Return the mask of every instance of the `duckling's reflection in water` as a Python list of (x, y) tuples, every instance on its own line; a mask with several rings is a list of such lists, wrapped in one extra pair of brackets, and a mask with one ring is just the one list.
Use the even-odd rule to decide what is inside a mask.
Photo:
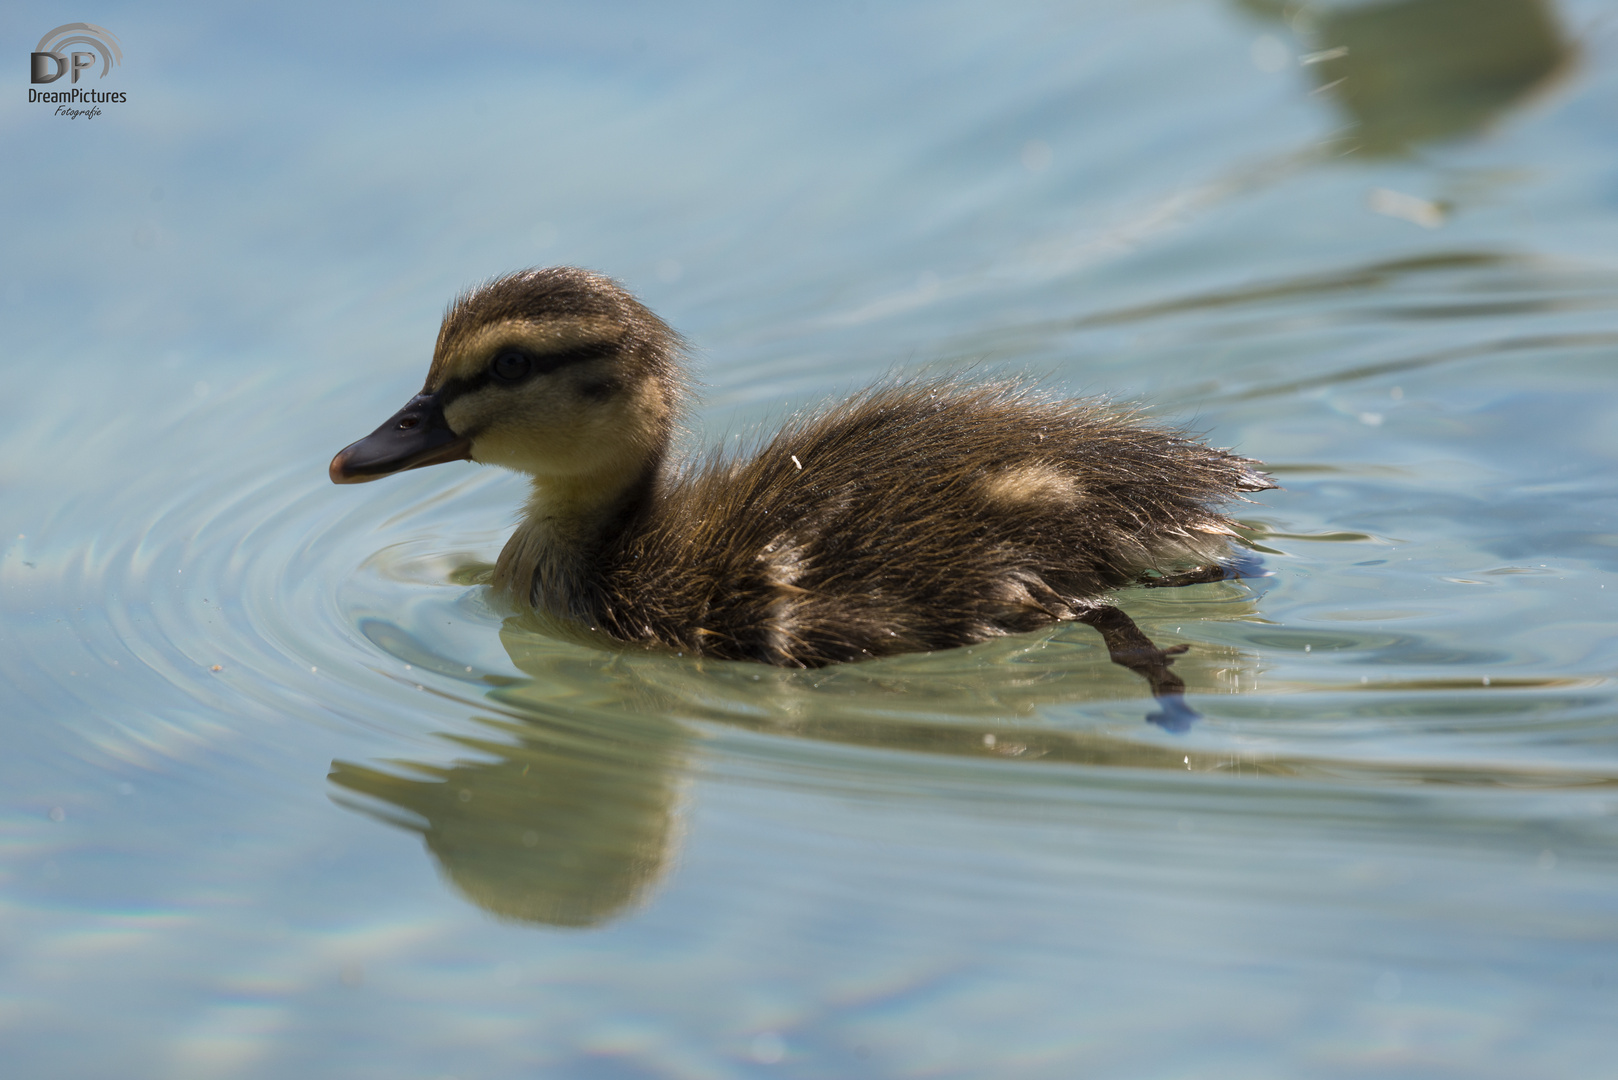
[(1335, 100), (1352, 124), (1344, 140), (1351, 151), (1371, 156), (1400, 156), (1422, 143), (1474, 135), (1550, 88), (1574, 67), (1578, 51), (1563, 30), (1551, 0), (1397, 0), (1360, 4), (1298, 4), (1288, 0), (1235, 0), (1237, 6), (1260, 17), (1289, 22), (1301, 32), (1308, 55), (1304, 57), (1318, 92)]
[(391, 824), (418, 831), (449, 880), (469, 899), (497, 916), (557, 926), (591, 927), (632, 906), (661, 875), (672, 848), (677, 784), (689, 732), (672, 721), (649, 715), (618, 716), (612, 726), (582, 728), (534, 701), (528, 720), (477, 718), (500, 738), (445, 737), (485, 758), (446, 766), (403, 763), (413, 777), (337, 760), (328, 778), (339, 787), (387, 805), (348, 803)]
[[(392, 762), (384, 769), (337, 760), (329, 774), (343, 804), (420, 835), (447, 878), (469, 899), (497, 916), (560, 927), (597, 926), (643, 902), (673, 861), (680, 829), (680, 793), (701, 725), (880, 750), (1016, 761), (1175, 769), (1211, 766), (1196, 754), (1090, 731), (1064, 730), (1037, 719), (1040, 707), (1082, 700), (1115, 700), (1129, 691), (1103, 667), (1075, 661), (1094, 654), (1085, 632), (1073, 627), (964, 650), (807, 671), (732, 662), (694, 661), (655, 651), (585, 649), (567, 640), (567, 626), (534, 614), (507, 619), (500, 639), (525, 680), (505, 681), (488, 692), (491, 715), (474, 717), (488, 737), (443, 736), (478, 758), (445, 765)], [(1186, 684), (1167, 665), (1182, 649), (1159, 650), (1124, 612), (1112, 607), (1115, 617), (1096, 619), (1113, 660), (1146, 676), (1164, 711), (1192, 715), (1181, 699)], [(1252, 669), (1257, 660), (1226, 647), (1200, 646), (1186, 657), (1194, 686), (1213, 688)], [(1252, 613), (1239, 585), (1217, 585), (1220, 615)]]

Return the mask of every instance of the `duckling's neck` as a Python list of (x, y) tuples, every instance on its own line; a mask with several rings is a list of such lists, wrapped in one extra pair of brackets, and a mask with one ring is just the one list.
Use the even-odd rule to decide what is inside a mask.
[(598, 559), (605, 545), (635, 522), (653, 494), (661, 468), (661, 456), (648, 461), (640, 472), (614, 478), (597, 474), (531, 477), (532, 489), (521, 523), (506, 544), (496, 564), (493, 586), (541, 610), (593, 624), (598, 614)]

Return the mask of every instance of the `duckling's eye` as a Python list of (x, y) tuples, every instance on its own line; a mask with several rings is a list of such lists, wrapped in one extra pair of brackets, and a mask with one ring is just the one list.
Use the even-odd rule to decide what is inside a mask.
[(515, 382), (528, 375), (532, 369), (532, 358), (527, 352), (513, 349), (502, 350), (495, 356), (490, 365), (490, 370), (496, 379), (505, 382)]

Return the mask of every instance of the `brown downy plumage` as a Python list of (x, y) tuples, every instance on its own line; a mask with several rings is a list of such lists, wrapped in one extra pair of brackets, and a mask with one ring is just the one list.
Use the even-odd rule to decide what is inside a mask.
[(1101, 402), (1053, 400), (1019, 385), (949, 379), (881, 384), (823, 412), (797, 415), (754, 456), (718, 454), (680, 468), (664, 463), (683, 394), (680, 339), (611, 279), (574, 268), (514, 273), (468, 292), (448, 309), (423, 392), (373, 434), (340, 452), (330, 466), (334, 482), (356, 482), (441, 461), (467, 459), (515, 468), (533, 477), (528, 512), (497, 561), (494, 584), (527, 604), (586, 622), (624, 641), (656, 643), (696, 654), (804, 666), (963, 645), (1064, 620), (1093, 619), (1105, 592), (1167, 567), (1218, 563), (1233, 532), (1218, 505), (1274, 485), (1252, 462), (1147, 423)]

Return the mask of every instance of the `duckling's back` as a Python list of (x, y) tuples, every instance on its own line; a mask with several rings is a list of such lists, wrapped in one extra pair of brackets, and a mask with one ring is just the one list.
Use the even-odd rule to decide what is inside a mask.
[(601, 556), (598, 611), (604, 630), (624, 639), (658, 642), (700, 654), (800, 666), (959, 646), (1076, 617), (1106, 591), (1136, 579), (1150, 567), (1218, 560), (1232, 527), (1216, 507), (1242, 494), (1275, 486), (1248, 460), (1217, 450), (1095, 401), (1052, 401), (1017, 385), (944, 381), (877, 386), (827, 412), (794, 418), (751, 460), (717, 456), (665, 484)]

